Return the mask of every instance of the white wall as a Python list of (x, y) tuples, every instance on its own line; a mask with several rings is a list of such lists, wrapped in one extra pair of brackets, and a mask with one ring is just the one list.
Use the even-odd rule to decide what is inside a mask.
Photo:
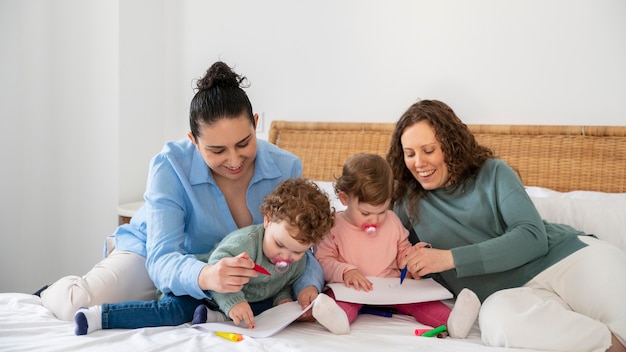
[[(239, 0), (225, 2), (217, 7), (213, 2), (188, 0), (185, 4), (183, 36), (188, 43), (183, 54), (184, 78), (196, 77), (213, 61), (219, 57), (247, 75), (251, 81), (250, 95), (256, 110), (265, 113), (267, 126), (271, 119), (371, 121), (395, 121), (416, 98), (435, 98), (448, 102), (467, 123), (587, 124), (626, 125), (626, 108), (622, 102), (626, 86), (626, 4), (623, 0), (575, 1), (560, 0), (400, 1), (346, 1), (324, 0), (301, 2), (282, 0), (252, 2)], [(185, 81), (180, 87), (191, 96)]]
[(2, 169), (0, 176), (1, 203), (0, 220), (0, 291), (32, 292), (47, 282), (65, 274), (86, 272), (101, 254), (104, 235), (110, 233), (116, 224), (117, 191), (119, 186), (118, 171), (118, 150), (119, 146), (117, 4), (113, 2), (88, 2), (80, 0), (46, 1), (1, 0), (0, 5), (0, 43), (2, 50), (0, 70), (0, 116), (2, 123), (0, 130), (0, 154)]
[(626, 125), (626, 107), (623, 103), (626, 81), (626, 2), (619, 0), (476, 0), (472, 1), (380, 0), (253, 1), (159, 0), (108, 1), (60, 0), (0, 0), (0, 78), (1, 203), (0, 290), (30, 292), (64, 274), (82, 274), (100, 258), (102, 241), (117, 225), (116, 204), (142, 198), (149, 159), (166, 140), (183, 138), (188, 130), (188, 105), (193, 93), (193, 80), (200, 77), (213, 61), (223, 60), (248, 77), (252, 86), (247, 90), (256, 111), (265, 115), (263, 139), (272, 119), (392, 122), (418, 98), (436, 98), (449, 103), (466, 123)]
[(167, 95), (170, 85), (165, 82), (171, 72), (177, 72), (180, 65), (165, 61), (176, 50), (165, 50), (165, 42), (174, 31), (167, 31), (163, 2), (147, 0), (119, 1), (119, 57), (120, 61), (119, 74), (119, 98), (120, 104), (119, 121), (120, 146), (119, 163), (119, 203), (125, 203), (142, 199), (142, 193), (146, 180), (150, 158), (160, 151), (163, 144), (165, 110), (165, 100), (172, 99)]

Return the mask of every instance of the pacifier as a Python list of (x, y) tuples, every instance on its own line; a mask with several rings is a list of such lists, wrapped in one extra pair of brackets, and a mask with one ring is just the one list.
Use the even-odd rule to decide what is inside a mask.
[(369, 234), (372, 234), (376, 232), (378, 225), (374, 224), (372, 224), (364, 223), (362, 226), (363, 231), (364, 231)]
[(285, 260), (279, 257), (275, 257), (273, 260), (275, 267), (277, 272), (281, 274), (286, 272), (289, 268), (292, 261), (290, 260)]

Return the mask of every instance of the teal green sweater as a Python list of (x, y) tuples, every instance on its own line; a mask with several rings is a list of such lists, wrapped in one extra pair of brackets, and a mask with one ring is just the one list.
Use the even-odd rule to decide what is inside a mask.
[(243, 301), (256, 302), (272, 298), (275, 306), (278, 301), (287, 298), (292, 299), (292, 284), (303, 274), (306, 264), (306, 258), (290, 264), (289, 270), (283, 273), (276, 272), (274, 264), (264, 255), (262, 250), (264, 233), (264, 228), (262, 224), (258, 224), (239, 229), (226, 236), (209, 254), (208, 259), (206, 255), (197, 255), (198, 259), (206, 261), (210, 264), (214, 264), (223, 258), (236, 256), (243, 252), (247, 252), (252, 260), (270, 272), (271, 276), (260, 274), (255, 278), (251, 278), (240, 292), (228, 293), (220, 293), (211, 291), (211, 295), (222, 311), (227, 314), (234, 305)]
[(584, 234), (566, 225), (548, 223), (542, 220), (518, 177), (506, 163), (498, 159), (488, 159), (475, 176), (452, 193), (444, 188), (428, 191), (418, 204), (419, 218), (415, 224), (410, 224), (406, 200), (397, 203), (394, 210), (408, 229), (413, 229), (420, 241), (431, 243), (434, 248), (451, 249), (456, 269), (441, 272), (441, 278), (456, 296), (465, 287), (474, 291), (481, 300), (498, 290), (522, 286), (545, 269), (586, 245), (576, 237)]

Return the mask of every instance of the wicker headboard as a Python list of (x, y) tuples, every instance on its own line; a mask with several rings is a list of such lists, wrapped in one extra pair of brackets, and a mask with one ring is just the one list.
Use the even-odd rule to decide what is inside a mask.
[[(493, 149), (497, 156), (509, 163), (520, 175), (524, 184), (528, 186), (539, 186), (563, 192), (575, 190), (584, 190), (619, 193), (626, 193), (626, 126), (541, 126), (519, 125), (468, 125), (480, 143)], [(340, 174), (342, 165), (350, 155), (360, 152), (371, 152), (385, 156), (389, 147), (390, 139), (394, 127), (393, 123), (301, 122), (273, 121), (269, 133), (269, 141), (297, 155), (302, 159), (305, 177), (316, 180), (335, 181), (335, 176)]]

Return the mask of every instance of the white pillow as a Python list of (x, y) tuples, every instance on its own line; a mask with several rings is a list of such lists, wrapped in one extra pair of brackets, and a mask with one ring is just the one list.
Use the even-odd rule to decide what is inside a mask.
[(576, 191), (564, 193), (540, 187), (526, 187), (527, 191), (542, 218), (550, 222), (566, 224), (589, 234), (593, 234), (599, 238), (615, 245), (626, 252), (626, 193), (610, 193), (583, 191)]
[(320, 188), (328, 194), (331, 203), (331, 207), (334, 207), (336, 211), (340, 211), (345, 209), (345, 207), (340, 201), (335, 193), (334, 188), (333, 182), (327, 181), (316, 181), (318, 180), (314, 181)]

